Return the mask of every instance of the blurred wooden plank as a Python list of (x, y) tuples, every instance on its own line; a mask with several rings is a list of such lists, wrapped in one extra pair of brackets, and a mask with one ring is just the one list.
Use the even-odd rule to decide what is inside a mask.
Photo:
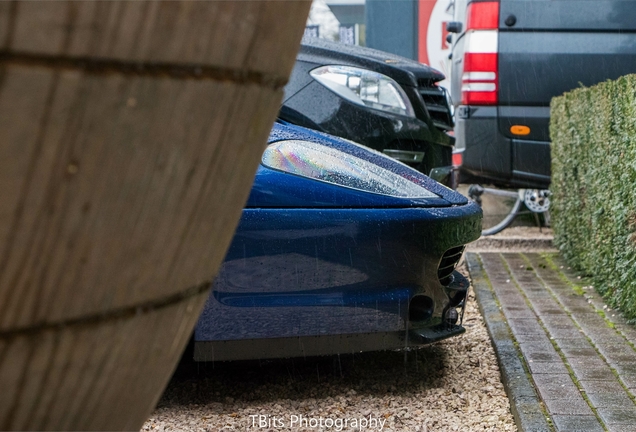
[(208, 285), (225, 255), (282, 96), (282, 86), (291, 70), (310, 4), (306, 1), (145, 2), (13, 2), (0, 5), (0, 272), (0, 430), (137, 430), (157, 401), (207, 299)]
[[(54, 89), (39, 89), (43, 76), (20, 67), (7, 66), (4, 80), (6, 87), (29, 87), (40, 94), (53, 93), (48, 110), (39, 123), (24, 122), (23, 115), (8, 102), (0, 105), (0, 117), (13, 127), (0, 129), (0, 142), (12, 142), (18, 128), (30, 152), (21, 146), (4, 148), (0, 154), (0, 172), (17, 172), (12, 166), (31, 167), (31, 176), (16, 183), (14, 174), (0, 184), (0, 195), (11, 198), (4, 206), (5, 233), (2, 245), (0, 286), (14, 289), (0, 289), (0, 329), (26, 326), (31, 322), (49, 322), (135, 304), (210, 280), (225, 251), (209, 245), (226, 244), (240, 212), (240, 206), (226, 207), (234, 199), (244, 202), (253, 178), (253, 171), (274, 115), (259, 112), (261, 105), (277, 106), (281, 93), (256, 87), (201, 80), (194, 81), (138, 77), (128, 78), (116, 75), (93, 76), (70, 72), (50, 72), (46, 79)], [(220, 180), (232, 178), (245, 158), (250, 158), (249, 172), (229, 182)], [(77, 283), (92, 290), (70, 295)], [(33, 96), (36, 105), (43, 97)]]
[[(285, 75), (293, 65), (295, 58), (277, 54), (296, 51), (298, 47), (297, 32), (297, 17), (307, 14), (307, 2), (294, 0), (272, 6), (274, 2), (264, 0), (224, 1), (207, 1), (49, 2), (18, 2), (10, 51), (77, 57), (113, 58), (136, 62), (163, 62), (180, 64), (184, 63), (214, 65), (239, 69), (249, 69)], [(0, 35), (6, 34), (11, 8), (0, 8)]]

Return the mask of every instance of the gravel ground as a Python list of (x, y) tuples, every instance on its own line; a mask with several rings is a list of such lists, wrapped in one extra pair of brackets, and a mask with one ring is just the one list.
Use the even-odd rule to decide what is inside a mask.
[(211, 364), (182, 364), (175, 373), (156, 409), (141, 430), (180, 431), (213, 431), (230, 430), (297, 431), (384, 430), (415, 431), (517, 431), (501, 381), (495, 354), (471, 292), (465, 317), (466, 334), (409, 352), (385, 352), (260, 362), (230, 362)]

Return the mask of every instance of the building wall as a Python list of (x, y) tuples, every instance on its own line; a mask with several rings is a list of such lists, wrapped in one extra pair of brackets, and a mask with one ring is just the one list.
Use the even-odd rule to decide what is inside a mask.
[[(366, 46), (404, 56), (429, 65), (443, 73), (448, 77), (450, 73), (450, 66), (448, 58), (450, 51), (450, 46), (446, 41), (445, 23), (453, 19), (451, 4), (453, 0), (366, 0)], [(450, 84), (445, 80), (439, 84), (446, 87)]]
[(413, 59), (418, 59), (418, 13), (417, 0), (366, 0), (365, 14), (366, 24), (366, 46), (389, 52)]

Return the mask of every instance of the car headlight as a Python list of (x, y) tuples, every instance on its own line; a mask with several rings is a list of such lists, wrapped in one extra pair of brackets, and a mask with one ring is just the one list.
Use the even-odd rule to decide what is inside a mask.
[(311, 70), (310, 75), (319, 82), (340, 96), (356, 104), (400, 115), (415, 117), (413, 108), (406, 94), (396, 81), (389, 77), (370, 70), (348, 66), (328, 65)]
[[(389, 170), (370, 162), (339, 150), (309, 141), (293, 140), (286, 140), (273, 143), (267, 147), (262, 158), (262, 164), (270, 168), (304, 177), (345, 187), (368, 192), (396, 197), (411, 198), (433, 198), (438, 196), (420, 185)], [(379, 157), (389, 158), (378, 153)]]

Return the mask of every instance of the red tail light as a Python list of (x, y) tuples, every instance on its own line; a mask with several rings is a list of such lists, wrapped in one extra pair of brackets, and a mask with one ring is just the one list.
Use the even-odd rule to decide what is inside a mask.
[(467, 24), (464, 60), (464, 68), (462, 78), (461, 103), (467, 105), (494, 105), (498, 103), (498, 36), (499, 2), (474, 2), (469, 4), (467, 11)]
[(467, 18), (466, 31), (471, 30), (494, 30), (498, 29), (499, 13), (499, 1), (493, 2), (473, 2), (468, 5), (467, 10)]
[(454, 167), (458, 167), (462, 165), (463, 163), (463, 150), (459, 150), (461, 151), (454, 151), (452, 154), (452, 166)]

